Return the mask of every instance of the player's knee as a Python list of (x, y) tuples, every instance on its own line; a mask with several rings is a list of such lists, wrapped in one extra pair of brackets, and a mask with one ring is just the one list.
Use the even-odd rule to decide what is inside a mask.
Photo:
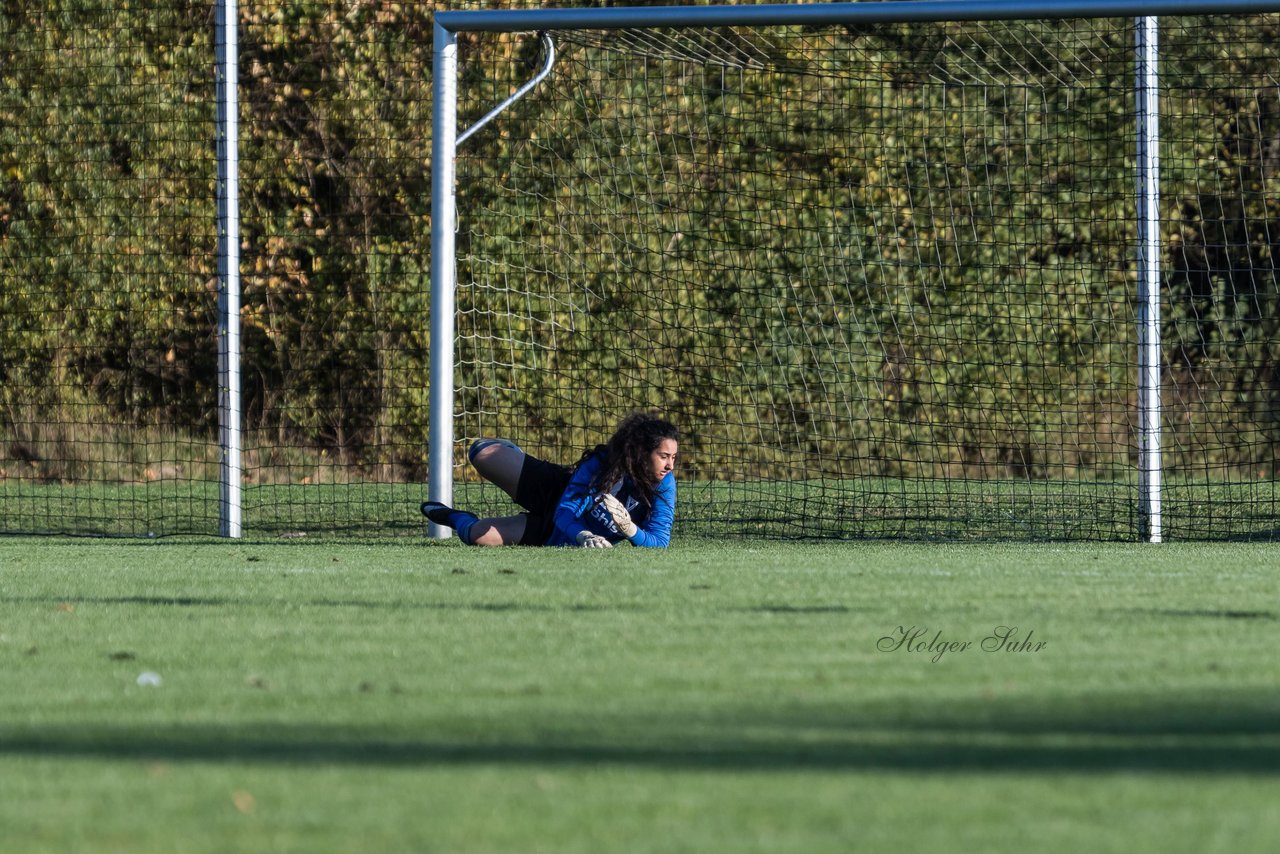
[(486, 459), (504, 448), (523, 453), (519, 446), (509, 440), (498, 438), (482, 438), (473, 442), (469, 449), (468, 454), (469, 461), (474, 465)]
[(502, 533), (498, 526), (486, 520), (472, 526), (465, 541), (469, 545), (483, 547), (491, 547), (505, 545)]

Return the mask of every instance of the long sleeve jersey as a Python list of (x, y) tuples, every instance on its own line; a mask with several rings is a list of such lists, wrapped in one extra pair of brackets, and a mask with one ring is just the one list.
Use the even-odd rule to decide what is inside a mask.
[[(554, 530), (545, 545), (577, 545), (577, 535), (585, 529), (608, 539), (615, 544), (626, 539), (617, 528), (609, 513), (600, 503), (600, 496), (591, 491), (591, 484), (603, 463), (602, 455), (598, 453), (587, 458), (576, 470), (562, 496), (554, 516)], [(629, 540), (635, 546), (664, 548), (668, 545), (674, 516), (676, 493), (674, 473), (670, 471), (656, 487), (653, 507), (649, 507), (640, 497), (630, 478), (625, 478), (610, 491), (628, 510), (638, 530)]]

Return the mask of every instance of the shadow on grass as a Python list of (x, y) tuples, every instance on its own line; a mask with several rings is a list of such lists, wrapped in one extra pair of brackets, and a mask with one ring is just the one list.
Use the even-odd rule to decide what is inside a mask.
[[(654, 609), (632, 604), (607, 604), (597, 605), (581, 603), (541, 604), (507, 601), (483, 602), (451, 602), (400, 600), (395, 601), (314, 598), (287, 600), (290, 606), (320, 608), (361, 608), (396, 611), (444, 611), (565, 613), (592, 612), (649, 611)], [(278, 608), (283, 600), (205, 596), (8, 596), (0, 597), (0, 605), (90, 605), (189, 608)], [(858, 608), (842, 605), (812, 605), (762, 604), (748, 607), (726, 607), (720, 610), (732, 613), (793, 616), (800, 617), (850, 614), (855, 612), (876, 613), (876, 608)]]
[(1280, 723), (1269, 701), (1230, 709), (1184, 709), (1169, 715), (1136, 708), (1084, 713), (994, 716), (979, 721), (965, 718), (978, 707), (937, 709), (937, 716), (895, 723), (810, 710), (784, 714), (741, 715), (721, 721), (706, 718), (684, 725), (677, 718), (584, 718), (581, 732), (562, 718), (521, 721), (511, 729), (498, 719), (487, 736), (451, 736), (434, 726), (435, 737), (408, 737), (371, 728), (323, 725), (274, 726), (170, 724), (138, 726), (96, 724), (0, 728), (0, 757), (95, 758), (116, 761), (180, 761), (226, 763), (394, 767), (523, 766), (548, 768), (591, 767), (690, 772), (893, 772), (916, 773), (1191, 774), (1274, 775), (1280, 772)]
[(1222, 619), (1235, 620), (1256, 620), (1271, 621), (1280, 620), (1280, 614), (1274, 611), (1235, 609), (1127, 609), (1115, 612), (1136, 615), (1162, 617)]
[(353, 608), (398, 611), (548, 612), (613, 612), (642, 610), (637, 606), (622, 604), (596, 605), (578, 603), (557, 605), (541, 605), (524, 602), (475, 602), (453, 603), (425, 601), (384, 601), (345, 599), (303, 599), (293, 600), (239, 599), (226, 597), (142, 596), (89, 597), (83, 596), (52, 597), (47, 596), (0, 596), (0, 604), (90, 605), (192, 608), (255, 608), (276, 609), (285, 601), (293, 607), (324, 608)]

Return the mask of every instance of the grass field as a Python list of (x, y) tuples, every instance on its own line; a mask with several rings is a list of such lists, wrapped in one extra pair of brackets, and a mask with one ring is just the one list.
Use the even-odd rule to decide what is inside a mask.
[[(510, 851), (1263, 852), (1280, 839), (1280, 585), (1275, 547), (1255, 545), (926, 545), (678, 542), (670, 551), (468, 550), (454, 543), (314, 541), (309, 538), (262, 542), (0, 540), (0, 822), (6, 851), (224, 852), (229, 851)], [(155, 673), (160, 685), (138, 685), (142, 673)]]

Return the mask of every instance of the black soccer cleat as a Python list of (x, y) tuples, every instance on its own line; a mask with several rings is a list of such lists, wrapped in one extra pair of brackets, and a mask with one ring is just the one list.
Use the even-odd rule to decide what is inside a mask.
[(450, 519), (454, 510), (441, 502), (427, 501), (420, 504), (420, 511), (427, 519), (435, 524), (452, 528)]

